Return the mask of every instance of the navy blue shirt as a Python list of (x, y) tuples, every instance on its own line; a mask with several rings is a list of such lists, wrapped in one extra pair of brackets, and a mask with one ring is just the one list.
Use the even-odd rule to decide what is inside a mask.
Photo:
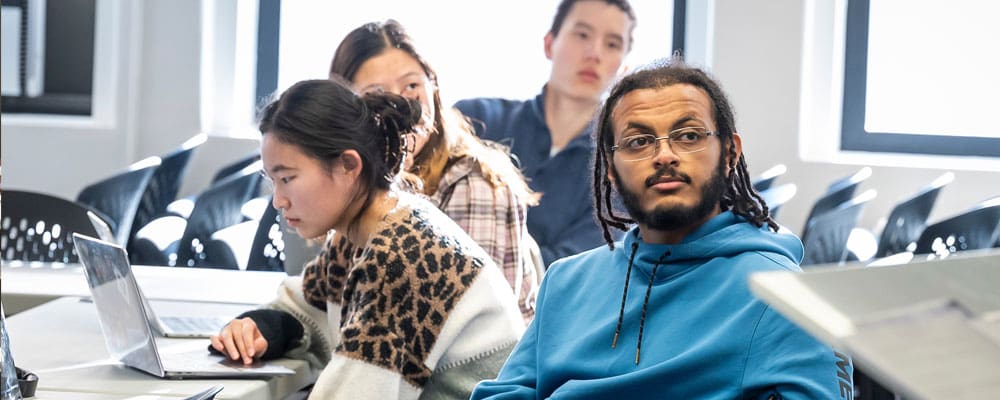
[(496, 98), (478, 98), (459, 101), (454, 106), (471, 119), (477, 134), (481, 137), (507, 145), (518, 159), (522, 170), (533, 190), (542, 194), (539, 205), (528, 209), (527, 228), (540, 247), (544, 262), (547, 266), (557, 259), (591, 249), (604, 243), (600, 228), (594, 217), (593, 207), (591, 159), (594, 147), (592, 135), (595, 126), (593, 121), (560, 151), (551, 157), (551, 134), (545, 122), (543, 93), (530, 100), (520, 101)]

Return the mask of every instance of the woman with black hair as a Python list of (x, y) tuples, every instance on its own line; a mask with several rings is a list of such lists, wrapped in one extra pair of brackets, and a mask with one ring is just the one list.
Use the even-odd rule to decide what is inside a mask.
[[(242, 314), (211, 339), (213, 349), (248, 364), (259, 358), (294, 357), (308, 360), (314, 368), (323, 369), (309, 397), (314, 398), (374, 399), (467, 398), (476, 381), (493, 378), (525, 328), (517, 302), (504, 276), (489, 255), (437, 207), (421, 197), (399, 189), (399, 172), (407, 157), (408, 140), (421, 118), (420, 103), (389, 93), (356, 94), (345, 82), (335, 79), (298, 82), (264, 109), (259, 127), (263, 135), (261, 153), (266, 175), (273, 183), (273, 204), (301, 237), (314, 238), (336, 231), (354, 250), (340, 256), (351, 258), (349, 269), (315, 269), (301, 277), (290, 277), (280, 286), (278, 299), (263, 308)], [(317, 259), (330, 258), (327, 245)]]

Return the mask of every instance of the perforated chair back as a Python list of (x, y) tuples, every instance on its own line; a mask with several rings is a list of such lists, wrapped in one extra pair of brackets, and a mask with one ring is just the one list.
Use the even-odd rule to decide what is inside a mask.
[(241, 211), (242, 205), (256, 196), (262, 177), (259, 173), (260, 166), (244, 168), (244, 174), (226, 178), (199, 194), (182, 236), (178, 245), (174, 265), (193, 267), (220, 267), (231, 268), (235, 266), (222, 265), (212, 265), (205, 250), (203, 244), (210, 240), (213, 233), (224, 228), (244, 221), (244, 217)]
[(284, 234), (281, 229), (280, 214), (273, 206), (272, 202), (269, 198), (267, 207), (260, 220), (251, 248), (250, 256), (247, 265), (247, 270), (278, 271), (285, 271)]
[(809, 227), (814, 218), (831, 210), (851, 200), (859, 185), (871, 176), (871, 167), (865, 167), (851, 175), (837, 180), (831, 183), (824, 194), (815, 201), (808, 215), (800, 237), (806, 237), (808, 233)]
[[(205, 141), (205, 135), (199, 134), (186, 142), (178, 149), (162, 157), (160, 165), (153, 174), (151, 179), (144, 192), (131, 228), (130, 238), (135, 237), (136, 232), (154, 219), (166, 213), (167, 206), (176, 199), (184, 176), (194, 151)], [(128, 248), (132, 253), (131, 243)]]
[(914, 195), (894, 206), (890, 213), (879, 239), (875, 257), (880, 258), (913, 250), (910, 246), (917, 241), (927, 224), (927, 219), (942, 188), (954, 179), (954, 174), (948, 172), (920, 190)]
[(776, 179), (782, 175), (787, 171), (787, 167), (783, 164), (778, 164), (766, 170), (758, 176), (752, 179), (752, 185), (755, 191), (760, 192), (771, 188)]
[(877, 195), (874, 190), (868, 190), (855, 198), (813, 218), (809, 223), (808, 233), (802, 236), (804, 251), (803, 259), (801, 263), (803, 267), (812, 265), (821, 264), (843, 263), (847, 258), (848, 254), (847, 242), (852, 230), (856, 227), (864, 206)]
[(970, 210), (930, 225), (925, 228), (917, 240), (915, 254), (936, 254), (941, 256), (960, 251), (990, 248), (997, 246), (1000, 241), (1000, 197), (996, 197), (980, 204)]
[(797, 186), (791, 183), (787, 183), (764, 190), (759, 193), (768, 207), (771, 218), (776, 220), (779, 209), (792, 198), (793, 198), (797, 191)]
[(125, 245), (128, 241), (141, 199), (144, 194), (153, 174), (161, 161), (157, 156), (133, 164), (129, 171), (123, 172), (92, 184), (84, 188), (78, 195), (76, 201), (89, 206), (96, 210), (108, 224), (112, 231), (118, 244)]
[(99, 235), (86, 214), (90, 208), (71, 200), (35, 192), (15, 190), (3, 190), (2, 195), (2, 217), (0, 221), (2, 232), (0, 239), (0, 254), (4, 260), (36, 261), (72, 263), (78, 262), (72, 238), (72, 233), (79, 233), (94, 237)]

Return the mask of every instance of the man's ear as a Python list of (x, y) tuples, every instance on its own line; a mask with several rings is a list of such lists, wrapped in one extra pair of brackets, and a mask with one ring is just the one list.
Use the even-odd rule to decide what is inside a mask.
[(340, 168), (334, 168), (335, 172), (343, 171), (344, 174), (355, 178), (359, 176), (362, 170), (363, 162), (359, 154), (356, 150), (346, 150), (339, 156)]
[(550, 32), (545, 35), (544, 40), (544, 51), (545, 55), (548, 60), (552, 60), (552, 46), (554, 39), (554, 35)]
[(736, 132), (734, 132), (731, 141), (730, 146), (734, 147), (736, 158), (732, 159), (729, 152), (727, 152), (726, 160), (727, 166), (727, 177), (731, 174), (732, 170), (736, 168), (739, 158), (742, 154), (742, 143), (741, 136)]

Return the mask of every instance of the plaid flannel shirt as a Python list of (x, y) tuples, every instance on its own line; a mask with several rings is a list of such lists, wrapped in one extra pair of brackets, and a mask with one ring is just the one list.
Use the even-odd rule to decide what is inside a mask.
[(528, 233), (526, 222), (527, 208), (508, 186), (493, 187), (484, 177), (475, 159), (466, 157), (453, 163), (440, 180), (437, 191), (431, 196), (431, 200), (469, 234), (494, 260), (501, 269), (513, 289), (526, 322), (533, 318), (539, 278), (542, 265), (536, 265), (537, 258), (530, 253), (533, 245), (537, 252), (537, 246)]

